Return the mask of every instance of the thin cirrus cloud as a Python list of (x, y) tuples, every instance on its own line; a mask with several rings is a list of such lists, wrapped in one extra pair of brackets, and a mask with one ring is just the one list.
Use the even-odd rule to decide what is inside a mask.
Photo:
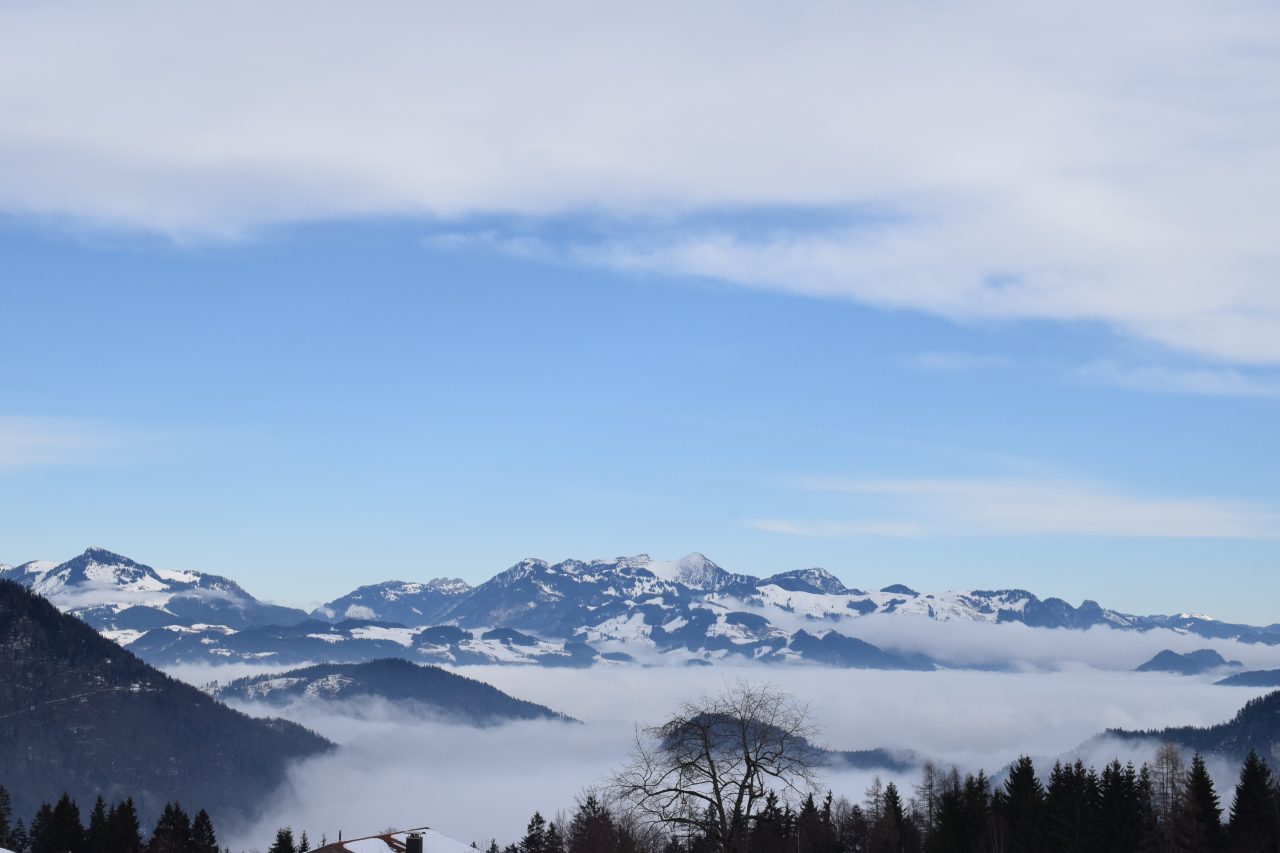
[(1210, 367), (1170, 368), (1159, 366), (1126, 366), (1108, 362), (1096, 362), (1084, 366), (1075, 371), (1075, 376), (1082, 381), (1126, 389), (1164, 393), (1257, 398), (1280, 398), (1280, 378), (1253, 375), (1233, 368)]
[(140, 436), (119, 427), (94, 420), (63, 418), (0, 415), (0, 472), (36, 466), (90, 464), (112, 461), (138, 445)]
[[(0, 21), (0, 212), (199, 238), (237, 236), (279, 223), (376, 216), (545, 218), (580, 214), (612, 222), (608, 239), (559, 238), (563, 257), (616, 269), (710, 278), (748, 287), (925, 312), (961, 321), (1039, 319), (1094, 322), (1177, 350), (1241, 364), (1280, 364), (1280, 169), (1280, 16), (1267, 0), (1043, 3), (807, 4), (802, 12), (759, 3), (643, 4), (624, 8), (563, 1), (502, 10), (409, 1), (124, 3), (5, 3)], [(738, 213), (827, 210), (820, 225), (801, 217), (773, 230), (742, 228)]]
[(1018, 479), (932, 479), (852, 480), (809, 478), (794, 483), (800, 489), (874, 501), (873, 516), (844, 520), (755, 519), (749, 525), (763, 531), (810, 537), (993, 535), (1061, 535), (1118, 537), (1280, 539), (1280, 510), (1267, 506), (1209, 498), (1173, 499), (1133, 495), (1105, 485), (1070, 481), (1041, 481)]
[(1010, 367), (1015, 363), (1009, 356), (991, 353), (976, 353), (953, 351), (930, 350), (917, 353), (906, 361), (908, 366), (922, 370), (944, 372), (960, 372)]

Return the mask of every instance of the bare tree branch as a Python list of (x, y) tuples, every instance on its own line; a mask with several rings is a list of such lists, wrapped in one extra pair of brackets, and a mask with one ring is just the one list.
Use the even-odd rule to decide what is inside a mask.
[(703, 833), (726, 853), (738, 850), (746, 837), (746, 827), (771, 790), (785, 802), (796, 801), (818, 789), (815, 768), (822, 754), (810, 741), (816, 734), (807, 707), (774, 687), (740, 681), (717, 694), (682, 704), (669, 720), (659, 725), (637, 729), (630, 761), (613, 778), (609, 792), (616, 801), (627, 805), (635, 819), (670, 832)]

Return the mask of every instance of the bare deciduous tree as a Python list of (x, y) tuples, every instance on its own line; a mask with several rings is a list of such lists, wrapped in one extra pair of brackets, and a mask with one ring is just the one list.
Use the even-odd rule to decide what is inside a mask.
[(815, 767), (822, 753), (810, 743), (816, 732), (806, 707), (772, 686), (738, 682), (719, 693), (684, 703), (666, 723), (638, 730), (631, 760), (613, 779), (611, 791), (642, 819), (677, 832), (702, 833), (725, 853), (741, 849), (749, 822), (771, 790), (785, 801), (795, 801), (816, 790)]
[(1153, 805), (1161, 824), (1171, 825), (1180, 803), (1181, 792), (1185, 784), (1186, 772), (1181, 752), (1177, 746), (1171, 743), (1163, 743), (1158, 749), (1152, 769), (1153, 793)]

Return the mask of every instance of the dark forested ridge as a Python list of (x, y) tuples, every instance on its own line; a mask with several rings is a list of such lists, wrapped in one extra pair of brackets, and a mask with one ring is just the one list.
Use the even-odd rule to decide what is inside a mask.
[(1280, 687), (1280, 670), (1254, 670), (1250, 671), (1239, 672), (1215, 682), (1216, 684), (1225, 686), (1262, 687)]
[(1280, 756), (1280, 690), (1248, 701), (1231, 720), (1209, 727), (1178, 727), (1147, 731), (1111, 730), (1106, 734), (1126, 739), (1150, 739), (1175, 744), (1187, 750), (1209, 753), (1217, 753), (1239, 760), (1252, 750), (1266, 757)]
[(1242, 668), (1240, 661), (1227, 661), (1214, 649), (1202, 649), (1186, 653), (1177, 653), (1166, 648), (1135, 669), (1139, 672), (1163, 672), (1187, 675), (1195, 675), (1221, 668)]
[(102, 794), (109, 802), (132, 796), (141, 819), (149, 822), (172, 799), (201, 804), (217, 817), (248, 812), (283, 779), (287, 760), (327, 750), (331, 744), (316, 734), (288, 721), (255, 719), (232, 710), (193, 687), (170, 678), (18, 584), (0, 581), (0, 769), (13, 787), (14, 808), (27, 814), (43, 801), (54, 801), (65, 792), (84, 803)]
[(513, 720), (549, 719), (570, 719), (544, 706), (513, 697), (486, 683), (455, 674), (431, 665), (421, 665), (395, 658), (352, 664), (324, 664), (277, 673), (242, 678), (214, 689), (214, 695), (223, 700), (260, 701), (280, 706), (299, 700), (330, 701), (364, 697), (373, 697), (410, 705), (432, 714), (477, 725), (482, 725)]

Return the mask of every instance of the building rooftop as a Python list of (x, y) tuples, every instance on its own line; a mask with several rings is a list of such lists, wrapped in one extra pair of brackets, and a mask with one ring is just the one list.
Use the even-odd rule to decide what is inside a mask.
[(475, 853), (473, 848), (456, 840), (443, 835), (427, 827), (417, 827), (394, 832), (332, 842), (321, 847), (315, 848), (308, 853), (403, 853), (406, 849), (406, 839), (411, 832), (423, 836), (424, 853)]

